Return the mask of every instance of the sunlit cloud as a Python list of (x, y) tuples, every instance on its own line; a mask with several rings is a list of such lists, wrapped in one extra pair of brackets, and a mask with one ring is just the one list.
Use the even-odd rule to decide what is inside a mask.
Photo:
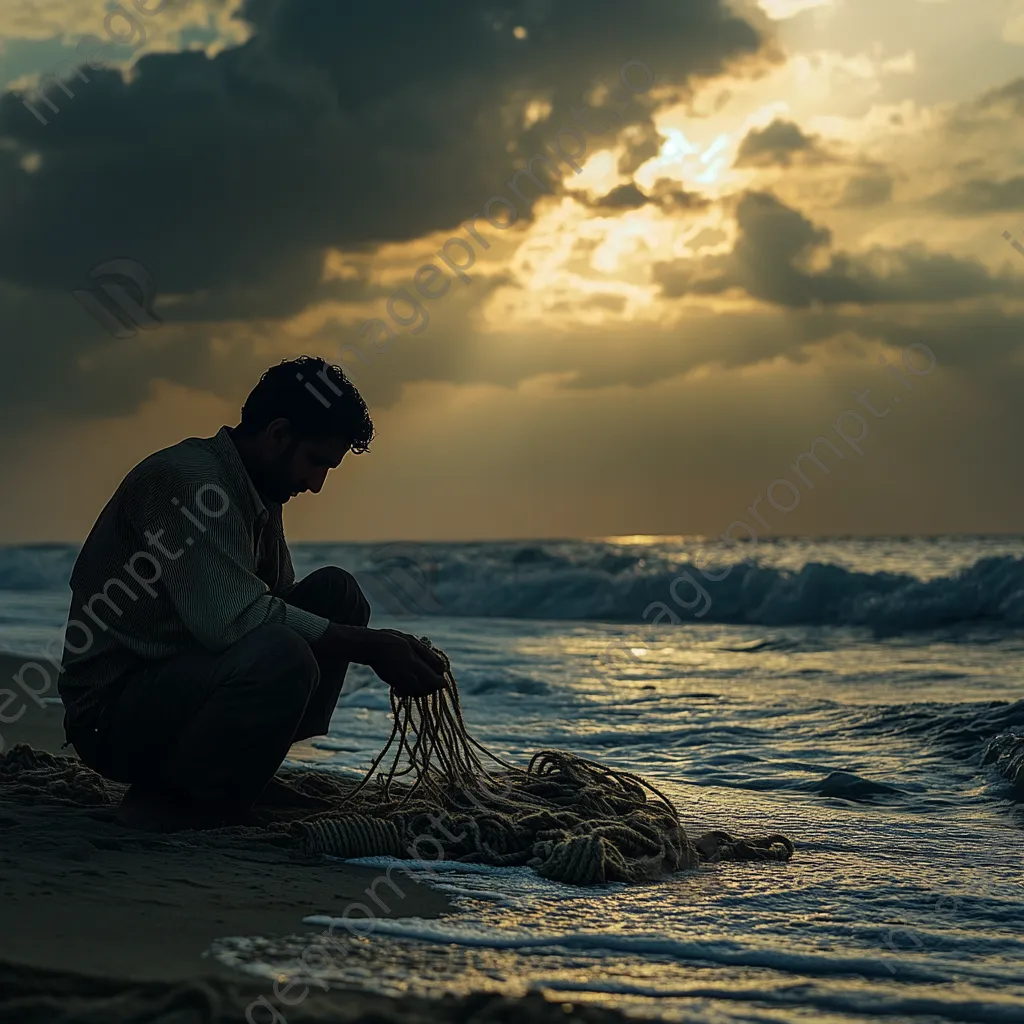
[(619, 159), (622, 153), (621, 149), (603, 150), (595, 154), (583, 164), (581, 172), (575, 175), (570, 174), (564, 181), (570, 191), (587, 193), (593, 200), (605, 194), (624, 181), (618, 170)]
[[(105, 41), (120, 36), (133, 41), (139, 38), (138, 30), (130, 31), (128, 19), (111, 12), (120, 4), (84, 3), (77, 0), (6, 0), (0, 7), (0, 38), (33, 40), (58, 39), (71, 46), (87, 34)], [(146, 44), (133, 55), (133, 59), (145, 52), (180, 50), (183, 35), (188, 34), (194, 42), (201, 35), (208, 41), (203, 44), (211, 54), (229, 44), (242, 43), (250, 34), (248, 26), (236, 16), (243, 9), (243, 0), (171, 0), (162, 5), (151, 0), (143, 6), (147, 13), (142, 13), (130, 4), (126, 5), (129, 12), (144, 29)]]
[(778, 20), (790, 18), (806, 10), (833, 5), (841, 0), (759, 0), (759, 5), (769, 17)]
[(1007, 12), (1006, 19), (1002, 32), (1002, 40), (1012, 44), (1024, 46), (1024, 0), (1013, 0)]

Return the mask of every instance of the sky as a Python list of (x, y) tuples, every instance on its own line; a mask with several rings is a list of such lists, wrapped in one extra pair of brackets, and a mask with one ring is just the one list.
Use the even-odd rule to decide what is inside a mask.
[(8, 488), (0, 509), (0, 542), (80, 541), (125, 473), (153, 450), (236, 423), (245, 396), (268, 365), (307, 352), (344, 365), (368, 401), (379, 433), (368, 454), (347, 458), (320, 493), (289, 502), (285, 521), (292, 540), (452, 539), (720, 534), (733, 521), (760, 517), (764, 536), (1024, 532), (1024, 0), (538, 0), (342, 3), (332, 0), (6, 0), (0, 8), (0, 456)]

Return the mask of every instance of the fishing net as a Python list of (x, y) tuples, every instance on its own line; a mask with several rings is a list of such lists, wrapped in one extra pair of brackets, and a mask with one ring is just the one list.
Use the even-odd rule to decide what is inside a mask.
[[(446, 687), (427, 697), (391, 697), (393, 730), (362, 780), (331, 771), (291, 768), (278, 771), (274, 806), (258, 805), (262, 826), (225, 829), (218, 835), (203, 835), (204, 844), (244, 846), (257, 839), (309, 853), (344, 858), (387, 856), (425, 862), (444, 860), (500, 866), (529, 866), (546, 878), (574, 885), (653, 881), (707, 861), (787, 861), (794, 853), (794, 843), (784, 835), (741, 837), (716, 829), (690, 841), (673, 801), (647, 779), (563, 751), (539, 750), (524, 767), (507, 762), (473, 739), (466, 726), (449, 660), (439, 651), (445, 665)], [(20, 745), (0, 756), (0, 797), (91, 807), (116, 806), (125, 788), (101, 777), (74, 758), (51, 755)]]

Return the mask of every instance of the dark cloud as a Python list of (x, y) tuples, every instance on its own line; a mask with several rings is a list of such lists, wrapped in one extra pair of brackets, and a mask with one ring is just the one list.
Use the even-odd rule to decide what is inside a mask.
[(989, 90), (973, 101), (961, 104), (952, 111), (946, 124), (951, 147), (963, 147), (965, 137), (992, 130), (1015, 133), (1020, 131), (1019, 121), (1024, 115), (1024, 76), (997, 88)]
[(596, 208), (629, 210), (653, 204), (669, 211), (701, 209), (710, 205), (709, 201), (698, 194), (680, 189), (667, 180), (663, 179), (657, 182), (649, 195), (644, 193), (633, 183), (618, 186), (592, 204)]
[(1024, 117), (1024, 77), (1014, 80), (1006, 85), (986, 92), (976, 103), (977, 107), (983, 109), (992, 109), (1008, 111), (1019, 117)]
[(711, 206), (711, 200), (696, 193), (691, 193), (667, 178), (659, 178), (650, 190), (649, 194), (642, 192), (632, 181), (628, 184), (618, 185), (591, 205), (597, 210), (637, 210), (645, 206), (657, 206), (669, 213), (674, 213), (684, 210), (701, 210)]
[[(503, 188), (515, 164), (572, 119), (569, 111), (599, 74), (611, 85), (625, 61), (642, 60), (665, 82), (719, 70), (727, 59), (757, 49), (756, 31), (715, 0), (647, 0), (626, 15), (617, 3), (520, 1), (497, 9), (466, 0), (437, 9), (410, 0), (392, 5), (327, 4), (313, 0), (251, 0), (244, 13), (256, 30), (250, 42), (209, 59), (201, 53), (159, 54), (141, 59), (129, 83), (113, 72), (94, 72), (88, 85), (75, 81), (74, 100), (52, 89), (62, 108), (44, 127), (9, 93), (0, 101), (0, 133), (8, 143), (0, 162), (0, 275), (23, 284), (72, 286), (95, 263), (122, 252), (147, 265), (172, 293), (229, 287), (243, 280), (271, 287), (284, 267), (327, 246), (352, 247), (418, 237), (432, 230), (455, 228)], [(532, 94), (552, 97), (551, 117), (526, 132), (502, 117), (508, 104), (521, 104)], [(619, 120), (645, 121), (650, 111), (639, 101), (624, 106)], [(33, 174), (21, 167), (22, 156), (35, 152), (42, 162)], [(612, 142), (613, 125), (604, 141), (591, 134), (589, 145)], [(529, 31), (525, 41), (514, 37), (516, 25)]]
[[(1009, 145), (1014, 163), (1019, 164), (1019, 154), (1013, 154), (1013, 144), (1020, 137), (1024, 115), (1024, 76), (985, 93), (978, 99), (955, 108), (943, 126), (952, 159), (950, 163), (952, 184), (926, 198), (927, 205), (951, 216), (969, 217), (1024, 209), (1024, 174), (1006, 175), (1005, 164), (994, 166), (989, 156), (992, 143)], [(976, 137), (983, 141), (971, 148)]]
[(698, 193), (682, 190), (674, 183), (666, 179), (660, 179), (655, 184), (652, 190), (652, 194), (666, 211), (679, 211), (704, 209), (711, 205), (710, 200)]
[(954, 185), (933, 196), (929, 201), (933, 206), (953, 215), (967, 216), (1024, 209), (1024, 174), (1003, 180), (974, 179)]
[(876, 248), (858, 255), (827, 251), (832, 234), (767, 193), (746, 193), (737, 205), (738, 238), (731, 254), (699, 260), (687, 260), (656, 266), (655, 274), (668, 298), (691, 294), (714, 295), (735, 289), (771, 304), (796, 309), (818, 305), (941, 302), (992, 295), (1024, 295), (1024, 282), (1011, 276), (993, 276), (980, 262), (926, 250), (922, 245), (912, 245), (896, 249)]
[(776, 119), (763, 129), (754, 129), (747, 134), (740, 146), (735, 163), (736, 167), (763, 167), (774, 166), (789, 167), (798, 159), (804, 162), (823, 162), (829, 159), (828, 155), (822, 150), (816, 137), (805, 134), (799, 126), (792, 122)]
[(633, 174), (646, 162), (659, 154), (663, 140), (651, 123), (630, 126), (622, 135), (624, 150), (619, 160), (618, 169), (619, 174), (628, 176)]
[[(0, 96), (0, 285), (0, 328), (30, 378), (48, 373), (52, 387), (27, 391), (17, 375), (6, 375), (0, 389), (4, 402), (34, 404), (39, 396), (84, 386), (83, 353), (102, 361), (113, 375), (86, 404), (90, 408), (121, 408), (145, 395), (156, 372), (183, 382), (211, 361), (197, 351), (223, 337), (216, 323), (288, 317), (320, 299), (366, 293), (365, 281), (322, 283), (323, 255), (328, 248), (372, 251), (379, 243), (414, 239), (436, 230), (455, 230), (497, 194), (507, 193), (512, 173), (571, 122), (598, 76), (611, 88), (615, 112), (602, 105), (584, 117), (588, 151), (611, 144), (624, 132), (639, 155), (657, 138), (649, 119), (654, 105), (649, 94), (631, 96), (617, 80), (625, 62), (643, 61), (661, 85), (683, 86), (692, 75), (713, 76), (733, 60), (757, 54), (763, 43), (758, 31), (721, 0), (644, 0), (626, 10), (610, 0), (516, 0), (498, 7), (462, 0), (438, 7), (411, 0), (386, 5), (294, 0), (249, 0), (241, 14), (254, 30), (248, 42), (208, 58), (203, 52), (156, 54), (141, 58), (127, 81), (114, 71), (83, 69), (87, 80), (69, 79), (70, 97), (52, 82), (47, 94), (59, 110), (34, 102), (49, 123), (42, 124), (13, 92)], [(166, 343), (139, 348), (140, 357), (110, 362), (119, 348), (69, 297), (96, 265), (120, 257), (145, 265), (158, 285)], [(524, 130), (524, 108), (532, 97), (551, 101), (550, 117)], [(142, 352), (161, 352), (175, 337), (181, 357), (164, 354), (148, 366)], [(645, 86), (643, 69), (632, 67), (634, 87)], [(519, 216), (529, 218), (531, 193)]]
[(598, 208), (623, 209), (635, 209), (643, 207), (649, 203), (650, 199), (638, 188), (634, 184), (630, 183), (615, 188), (597, 201), (594, 205)]
[(890, 202), (892, 198), (894, 182), (889, 175), (883, 173), (865, 174), (848, 179), (839, 206), (864, 208), (873, 207)]

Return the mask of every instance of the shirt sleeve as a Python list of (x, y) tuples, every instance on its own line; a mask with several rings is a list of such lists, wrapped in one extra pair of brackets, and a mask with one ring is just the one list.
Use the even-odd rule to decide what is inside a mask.
[(283, 624), (310, 641), (319, 639), (331, 624), (327, 618), (299, 609), (272, 595), (266, 583), (256, 573), (252, 519), (231, 502), (226, 491), (215, 484), (187, 479), (172, 470), (146, 482), (145, 495), (134, 511), (133, 525), (145, 546), (144, 572), (156, 577), (149, 585), (162, 588), (184, 625), (202, 646), (214, 650), (223, 650), (264, 624)]

